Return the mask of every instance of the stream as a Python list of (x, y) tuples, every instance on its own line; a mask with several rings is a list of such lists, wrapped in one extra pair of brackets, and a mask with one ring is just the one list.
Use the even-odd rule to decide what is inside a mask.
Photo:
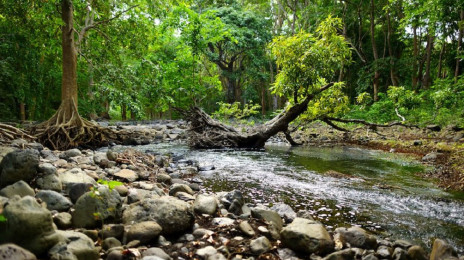
[(351, 147), (333, 147), (329, 148), (311, 147), (291, 147), (284, 145), (267, 145), (264, 151), (234, 150), (190, 150), (185, 144), (161, 143), (136, 147), (142, 151), (150, 150), (160, 154), (169, 153), (198, 161), (200, 166), (214, 165), (214, 170), (200, 172), (199, 177), (203, 179), (206, 189), (214, 192), (240, 189), (251, 204), (261, 203), (269, 206), (277, 202), (283, 202), (291, 206), (296, 211), (303, 209), (310, 211), (313, 217), (325, 224), (329, 231), (344, 226), (358, 225), (381, 237), (387, 237), (391, 239), (406, 239), (430, 249), (434, 238), (446, 239), (459, 253), (464, 253), (464, 193), (450, 193), (437, 188), (433, 183), (420, 177), (420, 173), (427, 170), (421, 163), (403, 155)]

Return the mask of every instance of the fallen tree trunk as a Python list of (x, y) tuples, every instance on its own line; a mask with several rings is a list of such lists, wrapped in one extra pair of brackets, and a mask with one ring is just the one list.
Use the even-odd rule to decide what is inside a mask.
[(292, 145), (298, 144), (292, 140), (288, 130), (289, 124), (307, 110), (309, 102), (318, 94), (331, 87), (334, 83), (329, 83), (314, 93), (308, 96), (300, 103), (294, 105), (266, 123), (251, 130), (249, 134), (243, 133), (232, 127), (224, 124), (212, 118), (198, 107), (193, 107), (186, 111), (181, 111), (186, 120), (190, 122), (189, 137), (189, 145), (195, 148), (223, 148), (227, 147), (234, 148), (262, 148), (267, 140), (278, 133), (283, 132)]

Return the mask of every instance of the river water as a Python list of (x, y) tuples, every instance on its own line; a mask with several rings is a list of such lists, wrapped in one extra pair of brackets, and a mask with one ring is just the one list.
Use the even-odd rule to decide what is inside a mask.
[(200, 172), (200, 177), (204, 179), (206, 188), (213, 191), (227, 191), (239, 188), (245, 195), (250, 203), (262, 203), (268, 205), (278, 202), (283, 202), (292, 206), (295, 210), (304, 209), (309, 210), (314, 218), (322, 222), (330, 230), (343, 226), (358, 225), (382, 237), (393, 239), (406, 239), (430, 248), (434, 238), (441, 238), (446, 240), (460, 252), (464, 254), (464, 193), (449, 193), (439, 189), (432, 183), (418, 176), (427, 169), (415, 160), (402, 155), (350, 147), (333, 147), (329, 148), (303, 147), (294, 148), (284, 145), (267, 145), (264, 151), (230, 150), (191, 150), (183, 144), (162, 143), (136, 147), (142, 151), (150, 150), (159, 153), (174, 153), (199, 162), (200, 166), (214, 165), (215, 170)]

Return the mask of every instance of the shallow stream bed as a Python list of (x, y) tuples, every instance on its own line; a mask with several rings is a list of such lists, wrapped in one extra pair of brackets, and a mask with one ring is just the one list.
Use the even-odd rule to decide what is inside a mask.
[(350, 147), (333, 147), (329, 148), (307, 147), (294, 148), (283, 145), (267, 145), (265, 151), (227, 150), (191, 150), (186, 146), (178, 144), (152, 144), (136, 148), (142, 151), (150, 150), (159, 153), (174, 153), (199, 162), (200, 166), (214, 165), (215, 170), (200, 172), (200, 177), (204, 179), (206, 188), (213, 191), (226, 191), (239, 188), (248, 198), (250, 203), (262, 203), (268, 205), (278, 202), (287, 203), (295, 209), (306, 209), (312, 213), (313, 217), (325, 224), (330, 231), (341, 226), (358, 225), (373, 232), (379, 236), (394, 239), (408, 239), (429, 248), (434, 238), (447, 239), (460, 253), (464, 253), (464, 193), (449, 193), (439, 189), (430, 181), (419, 177), (427, 169), (417, 161), (402, 155)]

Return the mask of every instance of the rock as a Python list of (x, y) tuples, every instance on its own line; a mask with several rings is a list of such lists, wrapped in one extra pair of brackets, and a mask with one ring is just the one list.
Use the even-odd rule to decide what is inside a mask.
[(299, 210), (297, 213), (297, 217), (302, 218), (308, 219), (310, 220), (314, 220), (314, 219), (311, 214), (312, 213), (306, 210)]
[(125, 197), (128, 195), (129, 191), (129, 189), (124, 185), (117, 185), (119, 186), (115, 186), (114, 189), (115, 190), (119, 193), (120, 196)]
[(122, 245), (120, 241), (117, 239), (113, 237), (109, 237), (105, 239), (104, 239), (102, 243), (102, 248), (105, 250), (109, 250), (110, 248), (119, 247)]
[(284, 203), (275, 203), (271, 208), (271, 210), (275, 211), (283, 218), (288, 222), (292, 222), (297, 216), (296, 212), (288, 205)]
[(103, 226), (101, 231), (100, 232), (101, 237), (104, 239), (110, 237), (114, 237), (118, 239), (118, 240), (122, 240), (123, 239), (124, 231), (124, 225), (120, 224), (108, 224)]
[(455, 142), (457, 142), (464, 138), (464, 133), (458, 133), (451, 139)]
[[(0, 163), (1, 161), (7, 154), (15, 151), (19, 149), (7, 146), (1, 146), (0, 144)], [(0, 172), (1, 174), (1, 170)]]
[(0, 245), (0, 260), (37, 260), (36, 256), (29, 251), (14, 244), (8, 243), (10, 244), (6, 244)]
[(118, 157), (118, 153), (111, 150), (108, 150), (106, 154), (106, 155), (108, 159), (108, 160), (112, 161), (116, 161)]
[(224, 217), (213, 218), (212, 223), (213, 225), (222, 226), (229, 226), (234, 225), (235, 222), (236, 221), (230, 218)]
[(76, 203), (79, 198), (84, 194), (87, 192), (89, 192), (94, 186), (93, 184), (87, 183), (70, 183), (72, 184), (68, 184), (67, 189), (68, 194), (70, 198), (73, 203)]
[(95, 242), (99, 240), (99, 236), (98, 238), (99, 233), (98, 230), (92, 229), (88, 229), (84, 230), (81, 230), (81, 233), (85, 234), (87, 236)]
[(249, 221), (241, 221), (239, 225), (239, 229), (245, 234), (248, 236), (252, 237), (256, 234), (252, 227), (251, 226), (248, 222)]
[(183, 201), (194, 201), (195, 199), (195, 197), (185, 192), (177, 192), (175, 196), (177, 198)]
[(414, 140), (413, 143), (414, 146), (418, 146), (422, 145), (422, 141), (420, 140)]
[(170, 260), (172, 259), (169, 255), (165, 253), (163, 249), (157, 247), (153, 247), (144, 251), (142, 254), (143, 257), (154, 256), (158, 257), (163, 260)]
[(114, 174), (114, 176), (124, 180), (124, 181), (133, 182), (137, 180), (138, 179), (138, 175), (134, 171), (127, 169), (122, 169), (122, 170)]
[(427, 125), (426, 127), (427, 129), (432, 131), (437, 132), (441, 131), (441, 127), (438, 125)]
[(121, 215), (121, 209), (122, 201), (117, 191), (111, 190), (106, 186), (99, 186), (96, 190), (87, 192), (79, 198), (74, 206), (75, 210), (73, 213), (73, 225), (76, 227), (91, 228), (99, 226), (102, 222), (106, 222), (119, 219)]
[(93, 158), (93, 162), (98, 165), (102, 168), (108, 168), (109, 164), (109, 161), (107, 157), (106, 153), (98, 152), (94, 154)]
[(334, 252), (323, 258), (323, 260), (350, 260), (355, 259), (355, 251), (351, 250), (353, 249), (347, 248), (349, 249), (346, 249)]
[(210, 256), (211, 256), (217, 253), (217, 251), (214, 247), (210, 246), (208, 246), (197, 250), (195, 253), (197, 255), (206, 259)]
[(127, 203), (130, 204), (140, 201), (144, 199), (158, 198), (159, 196), (156, 192), (140, 189), (136, 189), (130, 188), (132, 189), (129, 189), (127, 197)]
[(58, 242), (58, 237), (53, 227), (53, 223), (50, 211), (42, 207), (37, 202), (32, 196), (27, 196), (22, 198), (16, 197), (9, 200), (7, 205), (3, 208), (3, 214), (7, 221), (8, 222), (0, 222), (0, 244), (9, 242), (14, 243), (28, 250), (37, 255), (41, 255), (46, 252), (55, 244)]
[(372, 253), (368, 254), (367, 255), (362, 257), (362, 260), (378, 260), (378, 258)]
[(139, 240), (141, 245), (142, 244), (149, 244), (153, 241), (160, 235), (162, 230), (161, 226), (157, 223), (153, 221), (142, 221), (144, 222), (137, 223), (129, 227), (127, 234), (127, 241)]
[(72, 225), (72, 215), (69, 213), (65, 212), (61, 212), (59, 213), (53, 217), (53, 220), (59, 229), (67, 229), (71, 227)]
[(31, 196), (35, 196), (35, 193), (33, 189), (25, 182), (21, 180), (0, 190), (0, 196), (5, 196), (3, 197), (11, 198), (16, 195), (21, 196), (19, 197)]
[(344, 245), (346, 242), (351, 247), (367, 249), (373, 249), (377, 248), (377, 239), (373, 236), (369, 234), (363, 229), (359, 227), (355, 227), (345, 228), (337, 228), (334, 232), (340, 234), (340, 239)]
[(40, 158), (38, 150), (26, 149), (28, 150), (17, 150), (6, 154), (0, 164), (0, 187), (4, 187), (8, 185), (12, 184), (18, 181), (22, 180), (26, 182), (30, 182), (37, 175), (37, 171), (39, 166), (39, 160)]
[(382, 259), (390, 259), (392, 255), (393, 251), (394, 250), (390, 247), (389, 247), (382, 245), (377, 248), (376, 255), (380, 257)]
[(144, 199), (137, 203), (132, 204), (123, 212), (123, 223), (128, 224), (144, 221), (156, 221), (162, 228), (162, 234), (167, 235), (171, 235), (178, 234), (191, 229), (194, 223), (194, 216), (192, 206), (185, 202), (172, 197), (165, 196), (158, 198), (152, 198)]
[(55, 191), (47, 190), (41, 190), (36, 194), (36, 198), (40, 199), (47, 204), (47, 209), (52, 210), (56, 210), (60, 212), (69, 210), (69, 208), (73, 205), (69, 199), (65, 197), (61, 194)]
[(67, 186), (71, 184), (82, 183), (86, 184), (90, 184), (94, 186), (97, 185), (96, 181), (91, 177), (86, 174), (85, 172), (78, 168), (74, 168), (72, 169), (60, 174), (59, 176), (64, 188), (67, 189)]
[(435, 239), (433, 245), (432, 251), (430, 256), (430, 260), (439, 260), (448, 258), (457, 257), (457, 253), (456, 252), (446, 241), (439, 239)]
[(71, 149), (63, 152), (60, 156), (61, 159), (68, 159), (82, 155), (82, 153), (79, 149), (75, 148), (73, 149)]
[(155, 177), (157, 177), (157, 182), (162, 183), (169, 184), (167, 185), (171, 184), (171, 176), (170, 176), (167, 174), (159, 174)]
[(200, 214), (205, 214), (214, 215), (217, 209), (217, 201), (215, 197), (213, 196), (209, 196), (201, 194), (198, 194), (196, 198), (194, 204), (194, 211)]
[(60, 242), (50, 249), (49, 254), (51, 259), (69, 259), (68, 257), (72, 256), (76, 257), (71, 259), (86, 260), (98, 260), (99, 256), (98, 250), (95, 248), (93, 240), (88, 237), (82, 233), (73, 231), (65, 231), (57, 230), (57, 232), (60, 237)]
[(187, 185), (185, 184), (176, 183), (170, 186), (169, 194), (170, 196), (174, 196), (179, 192), (185, 192), (191, 195), (195, 194), (194, 193), (192, 189)]
[[(235, 209), (237, 206), (241, 206), (240, 207), (244, 205), (244, 201), (243, 194), (238, 190), (234, 190), (226, 194), (222, 197), (221, 202), (224, 206), (226, 209), (230, 209), (235, 200)], [(237, 212), (233, 212), (234, 214), (239, 215)]]
[(283, 245), (287, 247), (296, 251), (310, 254), (315, 253), (318, 255), (327, 253), (334, 250), (334, 244), (329, 234), (322, 224), (318, 222), (311, 220), (300, 218), (295, 218), (295, 220), (281, 231), (281, 238)]
[(204, 235), (210, 236), (214, 234), (214, 232), (210, 230), (202, 228), (198, 228), (193, 231), (193, 236), (196, 237), (201, 237), (206, 236)]
[(392, 257), (395, 260), (408, 260), (406, 251), (403, 249), (399, 247), (398, 247), (394, 249)]
[(49, 161), (53, 162), (58, 160), (59, 159), (54, 153), (54, 152), (48, 149), (43, 149), (45, 150), (41, 150), (40, 153), (41, 157)]
[(399, 247), (406, 250), (412, 246), (414, 245), (410, 242), (405, 240), (397, 240), (393, 243), (393, 247)]
[(250, 241), (250, 248), (252, 253), (260, 255), (270, 250), (271, 248), (271, 244), (269, 240), (266, 237), (262, 236), (258, 238)]
[(282, 230), (283, 224), (282, 218), (281, 218), (279, 214), (274, 211), (255, 207), (255, 208), (250, 209), (252, 210), (252, 216), (256, 218), (264, 220), (268, 222), (273, 222), (278, 231)]
[(106, 260), (125, 260), (125, 256), (123, 254), (122, 250), (116, 250), (114, 247), (114, 250), (110, 250), (110, 252), (109, 252), (107, 257)]
[(424, 249), (421, 246), (415, 245), (409, 248), (407, 252), (408, 258), (408, 259), (415, 260), (427, 260), (427, 254)]
[(432, 152), (427, 154), (423, 157), (422, 156), (422, 161), (435, 161), (444, 155), (441, 153), (436, 152)]
[(38, 188), (47, 190), (51, 190), (59, 192), (63, 189), (62, 184), (58, 174), (57, 173), (56, 167), (49, 163), (46, 163), (39, 165), (39, 174), (37, 180), (36, 178), (36, 183)]

